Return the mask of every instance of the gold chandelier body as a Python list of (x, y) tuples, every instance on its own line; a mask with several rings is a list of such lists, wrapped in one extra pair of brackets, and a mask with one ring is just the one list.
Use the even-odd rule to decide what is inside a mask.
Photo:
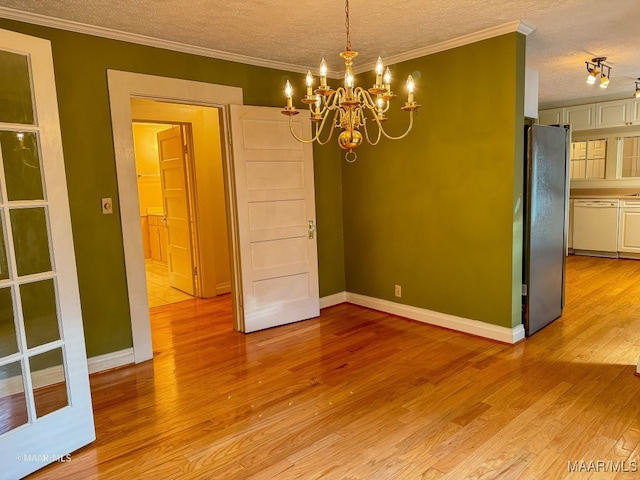
[[(289, 125), (292, 135), (299, 141), (305, 143), (317, 142), (321, 145), (328, 144), (336, 127), (342, 129), (337, 139), (341, 148), (347, 150), (346, 159), (351, 162), (356, 160), (355, 149), (361, 145), (365, 138), (370, 145), (377, 145), (382, 136), (394, 140), (406, 137), (413, 127), (413, 114), (420, 106), (414, 100), (414, 82), (412, 76), (408, 77), (407, 83), (408, 97), (401, 109), (409, 112), (409, 124), (405, 132), (397, 136), (391, 136), (384, 129), (382, 123), (387, 120), (386, 114), (390, 107), (390, 103), (396, 96), (391, 90), (391, 74), (388, 67), (385, 72), (382, 61), (379, 57), (376, 66), (376, 83), (368, 90), (354, 86), (353, 59), (359, 54), (351, 49), (349, 25), (349, 2), (346, 0), (345, 13), (346, 17), (347, 47), (340, 55), (345, 62), (344, 84), (335, 90), (327, 84), (327, 65), (323, 58), (320, 67), (320, 85), (314, 91), (312, 73), (308, 72), (306, 78), (307, 91), (301, 101), (308, 105), (312, 121), (315, 123), (313, 138), (303, 139), (296, 134), (293, 128), (292, 117), (300, 113), (292, 104), (292, 86), (288, 80), (285, 89), (287, 103), (282, 113), (289, 116)], [(371, 121), (377, 125), (377, 134), (370, 135), (367, 126), (367, 115), (371, 115)], [(321, 137), (329, 120), (330, 127), (323, 141)], [(359, 131), (362, 127), (364, 135)]]

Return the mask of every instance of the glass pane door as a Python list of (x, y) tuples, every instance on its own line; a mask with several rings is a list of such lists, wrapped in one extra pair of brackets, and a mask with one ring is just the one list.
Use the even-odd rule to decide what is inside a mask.
[(68, 207), (50, 49), (48, 41), (0, 30), (0, 450), (6, 460), (2, 472), (10, 478), (18, 478), (60, 458), (94, 439), (93, 423)]

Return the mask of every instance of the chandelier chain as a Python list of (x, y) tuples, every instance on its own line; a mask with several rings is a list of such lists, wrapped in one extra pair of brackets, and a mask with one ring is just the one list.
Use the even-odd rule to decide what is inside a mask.
[(346, 0), (345, 11), (345, 18), (346, 40), (346, 51), (350, 51), (351, 50), (350, 29), (349, 8), (349, 2), (350, 1)]

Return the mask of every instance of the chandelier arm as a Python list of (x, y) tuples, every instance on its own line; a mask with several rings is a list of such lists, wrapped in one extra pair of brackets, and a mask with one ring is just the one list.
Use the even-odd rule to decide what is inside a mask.
[(342, 87), (338, 87), (334, 93), (332, 93), (333, 98), (329, 107), (330, 110), (334, 109), (339, 108), (339, 104), (340, 98), (344, 97), (346, 94), (346, 90)]
[(383, 129), (381, 124), (378, 119), (376, 115), (374, 115), (374, 119), (378, 127), (378, 132), (376, 140), (372, 142), (369, 135), (367, 125), (365, 121), (364, 124), (365, 137), (367, 141), (370, 145), (374, 146), (378, 144), (381, 138)]
[(333, 114), (334, 119), (331, 122), (331, 127), (328, 135), (325, 141), (320, 140), (320, 135), (324, 130), (326, 122), (330, 114), (328, 114), (324, 117), (320, 125), (316, 125), (316, 136), (317, 140), (320, 145), (324, 145), (328, 143), (331, 139), (336, 126), (335, 119), (337, 115), (337, 111)]
[(362, 102), (366, 108), (371, 109), (369, 110), (377, 108), (376, 107), (376, 103), (372, 98), (369, 92), (361, 87), (357, 87), (354, 92), (354, 93), (357, 97), (361, 97), (363, 100)]
[[(334, 115), (334, 119), (331, 123), (332, 125), (328, 136), (325, 141), (320, 140), (319, 137), (319, 133), (321, 132), (318, 132), (318, 144), (322, 146), (322, 145), (326, 145), (332, 138), (336, 125), (335, 118), (338, 114), (338, 111), (335, 111)], [(324, 125), (324, 120), (323, 123)]]
[[(310, 139), (304, 139), (299, 137), (295, 132), (293, 128), (293, 121), (291, 115), (289, 118), (289, 126), (290, 132), (294, 138), (298, 141), (302, 143), (312, 143), (315, 141), (319, 141), (319, 136), (322, 130), (320, 129), (319, 131), (316, 127), (316, 134)], [(321, 128), (324, 124), (324, 120), (321, 126)]]
[(387, 133), (381, 126), (382, 134), (387, 138), (391, 140), (397, 140), (405, 138), (409, 133), (412, 130), (413, 124), (414, 111), (409, 111), (409, 123), (408, 127), (404, 133), (398, 136), (392, 136), (388, 134)]

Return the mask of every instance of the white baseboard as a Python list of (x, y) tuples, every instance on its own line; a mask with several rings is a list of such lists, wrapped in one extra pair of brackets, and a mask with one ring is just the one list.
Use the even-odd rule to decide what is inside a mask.
[(470, 334), (505, 343), (513, 344), (525, 338), (525, 332), (522, 324), (512, 328), (503, 327), (465, 318), (433, 311), (358, 294), (347, 292), (346, 297), (347, 302), (381, 311), (437, 326)]
[(343, 291), (338, 293), (320, 298), (320, 307), (321, 309), (347, 302), (346, 300), (347, 293)]
[(216, 287), (216, 295), (220, 295), (228, 293), (232, 292), (231, 291), (231, 285), (230, 281), (225, 283), (217, 284)]
[[(89, 358), (88, 361), (88, 370), (90, 374), (107, 370), (134, 363), (134, 359), (133, 348), (127, 349)], [(33, 388), (39, 388), (64, 382), (65, 378), (62, 365), (59, 365), (32, 372), (32, 382)], [(18, 375), (10, 378), (0, 379), (0, 397), (13, 395), (24, 391), (24, 386), (22, 380), (22, 376)]]
[(110, 353), (88, 358), (88, 368), (89, 374), (100, 372), (126, 365), (135, 363), (133, 348), (126, 349)]

